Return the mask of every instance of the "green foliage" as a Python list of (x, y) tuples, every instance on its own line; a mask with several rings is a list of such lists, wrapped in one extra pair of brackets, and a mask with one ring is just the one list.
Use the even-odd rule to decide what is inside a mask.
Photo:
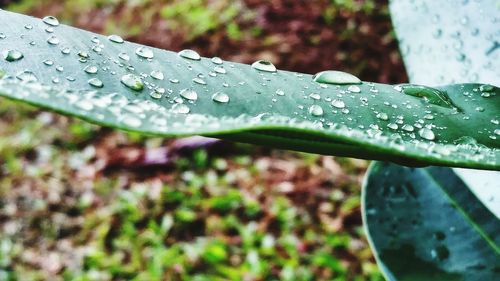
[(385, 163), (376, 162), (370, 168), (363, 190), (364, 204), (363, 212), (367, 230), (378, 261), (388, 280), (496, 280), (500, 278), (500, 258), (500, 224), (498, 219), (480, 202), (459, 177), (449, 168), (436, 167), (421, 169), (408, 168)]
[[(495, 280), (500, 278), (500, 240), (496, 237), (500, 227), (497, 207), (493, 207), (500, 196), (500, 191), (497, 187), (500, 174), (496, 172), (464, 171), (441, 168), (410, 169), (389, 164), (375, 162), (371, 166), (363, 189), (364, 223), (379, 265), (388, 280)], [(492, 67), (494, 62), (500, 61), (498, 53), (488, 52), (498, 38), (498, 28), (491, 22), (483, 19), (496, 17), (494, 1), (451, 3), (439, 1), (426, 1), (416, 2), (399, 0), (392, 2), (391, 9), (397, 33), (400, 39), (404, 59), (412, 82), (424, 82), (434, 84), (451, 83), (455, 81), (484, 81), (494, 84), (499, 83), (498, 68)], [(486, 114), (498, 126), (498, 109)], [(431, 21), (420, 21), (422, 16), (431, 17)], [(439, 104), (447, 104), (446, 99), (438, 99)], [(412, 94), (421, 95), (417, 88)]]
[[(421, 165), (430, 164), (491, 169), (499, 169), (498, 159), (499, 155), (495, 126), (487, 112), (498, 112), (500, 89), (490, 85), (460, 84), (436, 88), (420, 87), (423, 94), (407, 93), (413, 86), (393, 86), (366, 82), (357, 84), (359, 80), (340, 72), (324, 73), (314, 78), (309, 75), (275, 70), (274, 66), (259, 62), (252, 66), (200, 59), (198, 54), (189, 50), (177, 54), (122, 41), (116, 37), (110, 39), (65, 26), (56, 26), (54, 34), (47, 35), (39, 31), (48, 27), (40, 20), (2, 11), (2, 15), (9, 23), (3, 28), (6, 38), (0, 41), (2, 50), (13, 50), (5, 54), (12, 62), (1, 64), (7, 74), (0, 82), (1, 95), (81, 118), (102, 125), (148, 134), (164, 136), (178, 136), (199, 134), (310, 152), (370, 159), (384, 159), (408, 165)], [(17, 33), (26, 33), (23, 44), (13, 39)], [(17, 50), (25, 56), (16, 58)], [(463, 134), (468, 136), (464, 143)], [(33, 49), (37, 55), (32, 57)]]

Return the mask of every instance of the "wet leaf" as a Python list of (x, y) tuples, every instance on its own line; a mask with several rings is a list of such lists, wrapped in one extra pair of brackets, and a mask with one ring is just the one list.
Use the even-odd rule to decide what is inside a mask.
[(414, 169), (376, 161), (370, 168), (363, 189), (363, 217), (371, 245), (376, 249), (375, 254), (380, 267), (384, 272), (388, 280), (498, 280), (500, 276), (500, 219), (490, 212), (475, 196), (464, 182), (450, 168), (436, 167)]
[[(433, 88), (429, 95), (403, 93), (406, 87), (363, 82), (350, 75), (337, 72), (324, 72), (316, 76), (277, 70), (271, 62), (259, 61), (252, 66), (199, 57), (195, 51), (187, 50), (177, 53), (152, 48), (118, 40), (116, 36), (103, 36), (62, 25), (52, 26), (51, 34), (44, 31), (49, 25), (41, 20), (0, 10), (4, 23), (0, 30), (5, 36), (0, 42), (1, 52), (21, 52), (15, 59), (2, 59), (0, 66), (4, 75), (0, 82), (0, 95), (87, 120), (101, 125), (147, 134), (171, 137), (191, 135), (202, 135), (309, 152), (370, 159), (382, 159), (408, 165), (444, 165), (498, 170), (500, 151), (498, 124), (500, 88), (478, 84), (457, 84)], [(465, 135), (474, 141), (474, 146), (459, 144)], [(23, 27), (27, 24), (33, 27), (29, 30)]]

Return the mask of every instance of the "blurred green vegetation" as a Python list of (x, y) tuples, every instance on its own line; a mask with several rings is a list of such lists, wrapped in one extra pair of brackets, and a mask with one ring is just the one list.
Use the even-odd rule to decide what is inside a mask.
[[(235, 153), (229, 156), (215, 156), (202, 149), (189, 156), (178, 158), (174, 167), (151, 167), (132, 169), (105, 167), (109, 158), (122, 151), (144, 151), (167, 146), (171, 141), (115, 131), (0, 99), (0, 280), (328, 280), (382, 280), (364, 236), (360, 216), (360, 184), (367, 165), (365, 161), (274, 150), (238, 145)], [(397, 58), (397, 49), (391, 40), (386, 4), (378, 5), (373, 1), (341, 0), (310, 1), (325, 8), (317, 10), (320, 21), (312, 22), (307, 11), (302, 11), (288, 1), (174, 0), (170, 1), (134, 0), (22, 0), (9, 5), (8, 10), (37, 15), (55, 15), (64, 22), (99, 32), (120, 34), (132, 40), (178, 50), (187, 42), (205, 53), (220, 51), (239, 61), (282, 56), (282, 64), (294, 70), (295, 65), (313, 71), (326, 61), (320, 51), (330, 52), (333, 47), (322, 34), (334, 26), (335, 43), (342, 48), (330, 59), (346, 64), (357, 73), (378, 71), (383, 79), (388, 79), (399, 65), (382, 59), (383, 68), (369, 60), (381, 60), (364, 42), (354, 40), (360, 30), (387, 43), (393, 48), (379, 47), (389, 56)], [(279, 24), (269, 21), (275, 17), (289, 23), (287, 5), (293, 5), (294, 14), (305, 15), (299, 22), (307, 27), (296, 32), (307, 37), (294, 45), (286, 45), (298, 40)], [(286, 55), (298, 46), (319, 54), (308, 61)], [(371, 34), (364, 20), (379, 20), (387, 34)], [(323, 27), (320, 31), (306, 25), (310, 22)], [(262, 45), (273, 51), (262, 51)]]

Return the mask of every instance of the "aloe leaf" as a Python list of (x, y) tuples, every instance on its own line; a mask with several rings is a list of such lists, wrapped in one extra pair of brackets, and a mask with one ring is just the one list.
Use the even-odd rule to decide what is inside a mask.
[[(499, 280), (500, 270), (499, 261), (500, 195), (498, 186), (500, 172), (460, 169), (436, 168), (409, 169), (385, 163), (373, 162), (363, 189), (363, 222), (378, 263), (388, 280)], [(443, 1), (418, 1), (396, 0), (391, 2), (391, 12), (411, 81), (418, 83), (424, 81), (432, 85), (462, 81), (478, 81), (499, 84), (498, 52), (490, 48), (500, 39), (500, 34), (496, 25), (498, 9), (494, 1), (463, 1), (459, 3)], [(421, 18), (433, 19), (426, 21)]]
[(411, 83), (426, 83), (426, 85), (439, 85), (447, 83), (465, 82), (495, 83), (497, 86), (500, 82), (500, 30), (498, 26), (500, 19), (500, 6), (497, 0), (461, 1), (437, 1), (427, 0), (421, 1), (399, 0), (391, 0), (390, 7), (392, 21), (400, 43), (400, 48)]
[(477, 84), (458, 84), (431, 88), (414, 85), (393, 86), (359, 81), (356, 77), (340, 72), (325, 72), (316, 76), (277, 70), (268, 62), (257, 62), (252, 66), (199, 57), (195, 51), (171, 52), (122, 41), (118, 36), (107, 37), (62, 25), (55, 25), (42, 20), (0, 10), (2, 20), (0, 46), (3, 57), (1, 65), (0, 95), (106, 126), (149, 134), (170, 137), (192, 135), (202, 135), (309, 152), (370, 159), (382, 159), (408, 165), (422, 166), (430, 164), (500, 170), (500, 144), (497, 139), (500, 107), (498, 86)]
[(363, 189), (363, 217), (371, 246), (376, 249), (375, 254), (379, 265), (389, 280), (500, 280), (500, 220), (478, 201), (465, 183), (450, 168), (436, 167), (415, 169), (375, 161), (370, 167)]

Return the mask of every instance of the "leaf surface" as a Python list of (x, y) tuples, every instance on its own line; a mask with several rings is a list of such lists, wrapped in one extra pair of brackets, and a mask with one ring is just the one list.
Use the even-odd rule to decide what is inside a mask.
[[(402, 87), (366, 82), (359, 84), (345, 84), (348, 80), (337, 79), (338, 84), (318, 83), (310, 75), (279, 70), (275, 72), (264, 71), (262, 64), (258, 67), (203, 58), (198, 61), (195, 53), (185, 51), (183, 56), (173, 52), (151, 48), (128, 42), (117, 43), (119, 38), (102, 36), (63, 25), (52, 26), (39, 19), (0, 10), (2, 20), (0, 46), (3, 56), (0, 65), (4, 74), (0, 82), (0, 95), (25, 102), (64, 114), (78, 117), (100, 125), (149, 134), (171, 137), (191, 135), (202, 135), (309, 152), (370, 159), (378, 159), (418, 166), (430, 164), (500, 170), (500, 148), (498, 124), (500, 108), (500, 89), (491, 85), (469, 84), (456, 84), (430, 89), (406, 86)], [(21, 52), (22, 58), (15, 59), (17, 52)]]
[(363, 188), (363, 217), (371, 246), (375, 248), (376, 257), (379, 265), (389, 280), (500, 280), (500, 220), (481, 204), (467, 186), (451, 169), (443, 167), (410, 168), (375, 161), (371, 166)]

